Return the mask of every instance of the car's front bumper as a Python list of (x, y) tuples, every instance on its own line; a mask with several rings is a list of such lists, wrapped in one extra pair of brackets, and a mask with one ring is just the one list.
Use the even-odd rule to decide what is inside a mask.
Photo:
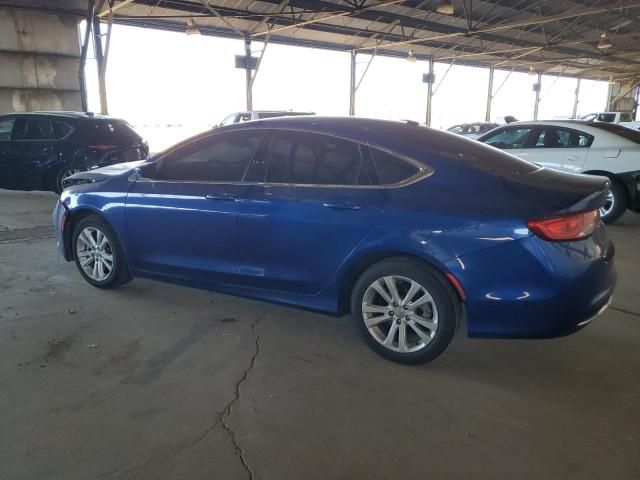
[(585, 326), (605, 309), (610, 302), (616, 282), (616, 274), (613, 261), (614, 249), (612, 244), (607, 238), (602, 225), (594, 235), (584, 240), (573, 242), (546, 242), (534, 236), (506, 242), (501, 245), (447, 262), (447, 268), (459, 280), (466, 294), (465, 306), (469, 337), (548, 338), (569, 334)]
[(66, 248), (65, 239), (65, 226), (69, 215), (69, 211), (62, 201), (58, 199), (52, 215), (57, 247), (59, 252), (67, 261), (71, 260), (68, 249)]

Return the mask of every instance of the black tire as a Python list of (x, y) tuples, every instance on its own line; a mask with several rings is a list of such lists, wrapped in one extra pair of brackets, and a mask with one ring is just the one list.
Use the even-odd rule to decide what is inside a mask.
[(49, 189), (59, 194), (64, 190), (64, 186), (63, 182), (66, 177), (70, 174), (79, 172), (85, 170), (77, 166), (71, 165), (64, 165), (55, 168), (49, 177)]
[[(377, 353), (390, 360), (405, 364), (419, 364), (429, 362), (442, 354), (451, 342), (460, 318), (460, 302), (453, 288), (441, 274), (426, 264), (409, 258), (400, 257), (386, 259), (374, 264), (361, 274), (354, 284), (351, 294), (351, 311), (353, 319), (368, 345)], [(383, 322), (369, 329), (365, 323), (365, 314), (363, 310), (363, 302), (367, 294), (367, 305), (377, 302), (374, 306), (387, 303), (380, 293), (376, 293), (369, 289), (374, 282), (392, 276), (401, 278), (393, 280), (401, 299), (408, 293), (410, 283), (406, 279), (418, 284), (430, 295), (433, 301), (423, 313), (403, 310), (401, 301), (398, 307), (390, 306), (386, 316), (396, 310), (390, 321)], [(394, 338), (398, 335), (397, 346), (386, 347), (381, 342), (380, 335), (388, 339), (391, 328), (405, 329), (405, 339), (411, 343), (409, 337), (413, 336), (415, 351), (400, 351), (400, 333), (394, 334)], [(419, 326), (412, 322), (414, 313), (421, 319), (437, 318), (437, 326), (435, 332), (422, 328), (417, 329), (432, 335), (430, 341), (421, 340), (424, 345), (420, 348), (420, 340), (414, 327)], [(417, 299), (424, 294), (419, 290), (411, 299)], [(369, 320), (380, 318), (386, 314), (379, 312), (380, 317), (373, 317)], [(389, 293), (389, 287), (383, 287), (387, 294)], [(403, 319), (398, 317), (407, 314)], [(394, 321), (398, 326), (393, 328)]]
[(628, 197), (627, 192), (623, 183), (617, 179), (610, 176), (610, 191), (613, 196), (613, 206), (609, 209), (602, 209), (600, 210), (602, 221), (606, 224), (612, 223), (624, 214), (628, 207)]
[[(71, 238), (71, 247), (76, 265), (80, 273), (87, 282), (96, 287), (107, 289), (116, 287), (128, 282), (131, 278), (128, 272), (122, 248), (115, 233), (108, 223), (96, 215), (90, 215), (81, 219), (74, 227)], [(94, 255), (111, 256), (111, 269), (104, 278), (93, 278), (85, 269), (81, 263)], [(80, 235), (85, 231), (85, 239), (88, 231), (92, 233), (99, 230), (107, 238), (103, 250), (88, 250), (84, 247), (89, 244), (83, 240), (79, 240)], [(86, 267), (90, 269), (98, 262), (102, 261), (102, 257), (91, 257)]]

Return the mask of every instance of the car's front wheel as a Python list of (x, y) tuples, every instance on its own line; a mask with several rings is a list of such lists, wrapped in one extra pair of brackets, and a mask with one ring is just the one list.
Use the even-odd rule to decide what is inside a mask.
[(399, 257), (378, 262), (365, 271), (357, 280), (352, 291), (351, 302), (351, 311), (357, 325), (368, 344), (374, 351), (391, 360), (407, 364), (425, 363), (432, 360), (444, 352), (451, 341), (458, 321), (459, 309), (458, 300), (450, 285), (439, 273), (416, 261)]
[(112, 229), (106, 222), (96, 215), (91, 215), (80, 220), (74, 228), (72, 236), (72, 246), (74, 259), (78, 269), (85, 280), (92, 285), (101, 288), (112, 288), (127, 282), (129, 278), (121, 247), (115, 234)]
[(604, 204), (600, 209), (600, 215), (603, 222), (608, 224), (613, 222), (625, 213), (628, 205), (628, 200), (627, 193), (623, 184), (618, 180), (614, 178), (610, 178), (610, 190)]

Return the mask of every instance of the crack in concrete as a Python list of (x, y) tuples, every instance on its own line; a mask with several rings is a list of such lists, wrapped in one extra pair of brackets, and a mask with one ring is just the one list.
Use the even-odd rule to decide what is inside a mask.
[(242, 376), (235, 386), (234, 397), (226, 406), (219, 419), (223, 428), (229, 436), (231, 441), (242, 464), (248, 475), (250, 480), (254, 480), (254, 474), (246, 458), (245, 452), (238, 442), (236, 436), (236, 432), (229, 423), (229, 418), (231, 414), (233, 406), (240, 400), (240, 388), (242, 384), (246, 382), (249, 375), (255, 366), (257, 358), (260, 352), (260, 337), (256, 329), (261, 320), (265, 318), (267, 314), (274, 310), (277, 306), (265, 311), (255, 320), (251, 326), (255, 339), (254, 345), (255, 349), (248, 366), (244, 371)]
[(620, 312), (634, 316), (640, 317), (640, 313), (632, 311), (622, 308), (615, 306), (610, 306), (609, 308), (612, 310)]

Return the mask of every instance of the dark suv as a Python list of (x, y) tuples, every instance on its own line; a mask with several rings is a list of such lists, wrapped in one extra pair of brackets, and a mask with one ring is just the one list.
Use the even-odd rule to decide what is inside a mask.
[(122, 120), (106, 116), (88, 113), (74, 112), (33, 112), (31, 113), (17, 113), (0, 116), (0, 187), (9, 189), (62, 191), (64, 180), (69, 176), (80, 171), (111, 164), (144, 159), (148, 157), (148, 145), (133, 129), (128, 123)]

